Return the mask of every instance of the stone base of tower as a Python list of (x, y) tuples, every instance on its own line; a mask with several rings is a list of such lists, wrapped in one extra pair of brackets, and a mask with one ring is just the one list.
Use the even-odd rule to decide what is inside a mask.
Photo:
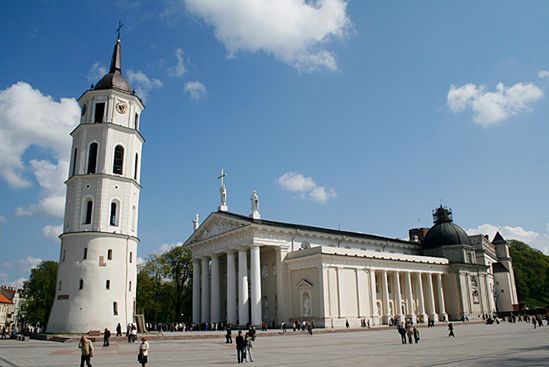
[(102, 330), (107, 329), (114, 331), (119, 322), (124, 331), (128, 323), (135, 322), (133, 318), (135, 304), (137, 273), (136, 265), (137, 239), (133, 237), (99, 232), (66, 233), (61, 236), (62, 242), (62, 257), (59, 264), (56, 293), (52, 309), (50, 314), (46, 332), (51, 333), (86, 333), (91, 330)]

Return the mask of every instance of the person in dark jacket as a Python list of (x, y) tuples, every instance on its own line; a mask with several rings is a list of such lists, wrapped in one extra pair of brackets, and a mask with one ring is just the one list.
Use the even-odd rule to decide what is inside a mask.
[(226, 343), (232, 343), (232, 333), (231, 326), (229, 325), (227, 325), (226, 333), (225, 338), (226, 336)]
[(235, 341), (236, 341), (237, 359), (238, 363), (242, 363), (245, 358), (244, 354), (245, 352), (245, 347), (246, 347), (244, 339), (242, 335), (242, 331), (238, 331), (238, 334)]
[(448, 324), (449, 336), (455, 337), (453, 324), (451, 323)]
[(103, 337), (104, 341), (103, 346), (105, 347), (110, 345), (109, 342), (109, 341), (111, 334), (110, 330), (107, 328), (106, 327), (104, 331), (104, 335)]
[(402, 344), (406, 344), (406, 330), (401, 324), (397, 329), (397, 330), (401, 336), (401, 338)]

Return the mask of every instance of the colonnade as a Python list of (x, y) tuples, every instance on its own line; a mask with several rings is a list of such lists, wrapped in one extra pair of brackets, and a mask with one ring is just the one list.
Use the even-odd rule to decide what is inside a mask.
[[(260, 247), (252, 244), (251, 246), (232, 249), (223, 254), (215, 254), (198, 258), (193, 258), (193, 315), (192, 319), (194, 323), (227, 322), (233, 324), (245, 325), (249, 322), (253, 325), (260, 325), (262, 321), (261, 288)], [(221, 305), (225, 300), (221, 298), (221, 280), (220, 262), (226, 258), (227, 287), (226, 292), (226, 315), (222, 315)], [(236, 264), (236, 252), (238, 256), (238, 271)], [(251, 264), (248, 267), (248, 251)]]
[[(372, 306), (377, 304), (377, 293), (375, 285), (375, 278), (380, 279), (381, 311), (382, 315), (378, 315), (377, 305), (374, 309), (373, 315), (382, 317), (385, 324), (392, 317), (402, 320), (411, 318), (415, 323), (419, 317), (426, 322), (428, 318), (438, 322), (439, 319), (447, 319), (447, 314), (445, 309), (444, 296), (441, 273), (402, 271), (378, 270), (373, 271), (374, 276), (372, 279)], [(390, 296), (392, 296), (393, 309), (390, 308)], [(389, 292), (389, 287), (392, 283), (392, 292)], [(436, 288), (437, 296), (435, 300), (435, 289)], [(435, 284), (433, 284), (433, 278), (434, 276)], [(404, 311), (402, 305), (405, 305)]]

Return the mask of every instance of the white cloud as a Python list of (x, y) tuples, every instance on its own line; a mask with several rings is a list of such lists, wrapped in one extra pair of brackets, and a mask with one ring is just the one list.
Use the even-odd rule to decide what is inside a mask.
[(205, 96), (206, 94), (206, 89), (205, 85), (198, 81), (190, 81), (186, 83), (185, 84), (184, 91), (190, 94), (191, 98), (195, 100), (199, 100)]
[(127, 74), (130, 84), (134, 85), (137, 95), (144, 101), (146, 100), (149, 92), (154, 89), (158, 89), (162, 87), (163, 83), (158, 79), (150, 78), (147, 75), (140, 71), (129, 70)]
[(517, 83), (510, 87), (507, 87), (502, 83), (497, 84), (495, 92), (490, 92), (486, 90), (486, 86), (481, 85), (479, 86), (470, 83), (462, 86), (451, 86), (447, 96), (447, 103), (450, 111), (455, 113), (462, 112), (466, 109), (471, 109), (473, 112), (473, 121), (481, 126), (486, 127), (496, 125), (509, 118), (530, 109), (530, 105), (537, 101), (543, 97), (543, 91), (533, 83)]
[(19, 261), (20, 269), (25, 272), (29, 272), (32, 269), (39, 265), (42, 261), (42, 259), (37, 258), (30, 256), (29, 256), (24, 259), (20, 259)]
[(306, 177), (297, 172), (287, 172), (278, 178), (277, 181), (280, 187), (288, 191), (298, 193), (298, 197), (303, 199), (307, 198), (313, 201), (321, 203), (326, 203), (329, 199), (337, 197), (337, 195), (334, 189), (327, 189), (324, 187), (317, 184), (312, 177)]
[(87, 78), (90, 83), (97, 83), (101, 78), (107, 74), (107, 70), (105, 66), (99, 62), (95, 62), (90, 69), (88, 73)]
[[(79, 121), (80, 109), (75, 99), (71, 98), (61, 98), (59, 102), (55, 101), (49, 96), (45, 96), (41, 92), (25, 82), (19, 82), (0, 92), (0, 176), (13, 188), (31, 187), (32, 183), (24, 174), (28, 171), (32, 172), (42, 190), (40, 194), (40, 201), (27, 208), (16, 208), (16, 215), (23, 216), (38, 213), (59, 217), (63, 217), (65, 187), (63, 183), (67, 176), (70, 151), (71, 139), (69, 134)], [(32, 159), (28, 162), (24, 162), (24, 155), (30, 146), (38, 146), (53, 156), (47, 160)]]
[(143, 258), (139, 257), (137, 257), (137, 261), (136, 263), (137, 265), (141, 265), (145, 263), (145, 260)]
[(269, 54), (301, 71), (312, 72), (320, 69), (337, 70), (337, 64), (333, 53), (325, 49), (326, 43), (332, 39), (343, 38), (352, 25), (347, 15), (347, 0), (231, 0), (219, 1), (185, 0), (187, 9), (213, 27), (217, 39), (224, 44), (229, 57), (233, 57), (240, 51), (254, 52), (261, 51)]
[(0, 224), (6, 223), (7, 221), (6, 217), (2, 215), (0, 215)]
[(15, 210), (15, 215), (19, 217), (30, 216), (32, 215), (32, 211), (27, 209), (25, 209), (21, 207), (17, 207)]
[(177, 242), (175, 243), (167, 243), (160, 245), (156, 251), (154, 251), (154, 253), (159, 255), (164, 253), (176, 247), (183, 245), (183, 242)]
[(169, 74), (172, 76), (179, 77), (177, 78), (182, 78), (186, 71), (184, 56), (183, 50), (180, 48), (176, 48), (175, 51), (175, 55), (177, 59), (177, 63), (175, 67), (169, 69)]
[(58, 242), (59, 240), (58, 236), (62, 233), (63, 229), (62, 225), (48, 225), (42, 228), (42, 232), (44, 236), (45, 237), (53, 241)]
[(548, 79), (549, 77), (549, 71), (545, 70), (542, 70), (538, 72), (538, 77), (542, 79)]
[(521, 241), (528, 244), (533, 247), (539, 249), (547, 255), (549, 255), (549, 223), (547, 226), (547, 233), (540, 233), (533, 231), (527, 230), (520, 226), (498, 226), (490, 224), (482, 224), (475, 228), (471, 228), (466, 230), (469, 235), (480, 234), (488, 235), (491, 241), (498, 230), (505, 240), (510, 240), (512, 239)]

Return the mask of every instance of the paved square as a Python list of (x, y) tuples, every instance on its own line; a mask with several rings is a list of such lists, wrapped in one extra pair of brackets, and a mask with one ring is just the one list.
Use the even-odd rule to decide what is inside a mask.
[[(402, 345), (396, 329), (374, 329), (365, 331), (330, 333), (318, 333), (310, 337), (303, 333), (290, 331), (285, 336), (258, 336), (254, 346), (255, 366), (342, 366), (361, 365), (384, 366), (549, 366), (549, 326), (535, 329), (531, 324), (521, 323), (512, 324), (502, 323), (498, 325), (468, 324), (456, 324), (456, 338), (448, 337), (447, 327), (421, 328), (421, 340), (419, 344)], [(175, 340), (151, 340), (150, 367), (195, 366), (236, 364), (234, 345), (225, 345), (223, 335), (219, 332), (219, 338), (211, 339), (194, 338)], [(79, 366), (79, 351), (75, 342), (62, 344), (53, 342), (0, 340), (0, 367), (52, 366)], [(94, 366), (137, 366), (136, 356), (139, 343), (129, 344), (117, 339), (107, 348), (103, 348), (99, 342), (95, 343), (95, 356), (92, 361)]]

